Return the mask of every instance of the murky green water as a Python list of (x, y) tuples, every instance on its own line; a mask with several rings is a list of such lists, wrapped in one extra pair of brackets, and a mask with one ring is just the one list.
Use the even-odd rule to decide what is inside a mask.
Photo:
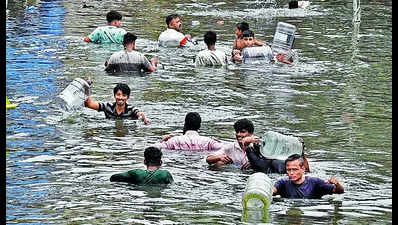
[[(164, 167), (172, 173), (176, 183), (166, 188), (145, 188), (109, 182), (109, 175), (133, 168), (143, 168), (143, 149), (169, 133), (181, 134), (185, 113), (196, 110), (202, 117), (201, 133), (228, 141), (233, 141), (233, 122), (244, 117), (253, 120), (258, 136), (268, 130), (304, 137), (312, 171), (310, 175), (325, 178), (337, 174), (347, 190), (343, 195), (327, 196), (320, 200), (289, 200), (276, 198), (270, 206), (270, 224), (392, 224), (392, 7), (390, 1), (361, 1), (361, 21), (358, 33), (352, 23), (352, 1), (311, 1), (311, 9), (290, 11), (281, 7), (284, 3), (271, 1), (94, 1), (86, 3), (94, 8), (83, 8), (81, 1), (8, 1), (6, 37), (7, 57), (6, 92), (11, 102), (19, 104), (18, 108), (6, 112), (6, 189), (6, 221), (12, 224), (241, 224), (241, 196), (250, 172), (231, 168), (211, 171), (203, 159), (206, 153), (164, 151)], [(164, 17), (175, 11), (184, 17), (183, 31), (201, 39), (205, 31), (212, 29), (218, 33), (218, 47), (230, 54), (233, 42), (235, 23), (246, 19), (258, 38), (271, 43), (277, 22), (287, 22), (297, 26), (296, 47), (299, 53), (299, 61), (294, 67), (282, 65), (241, 66), (232, 64), (228, 69), (216, 68), (193, 68), (192, 61), (201, 46), (188, 49), (164, 49), (157, 46), (157, 37), (165, 28)], [(149, 75), (137, 74), (110, 75), (103, 72), (103, 62), (115, 51), (122, 48), (117, 45), (100, 46), (85, 43), (81, 40), (96, 27), (105, 24), (105, 13), (112, 9), (119, 10), (124, 16), (122, 26), (138, 35), (137, 49), (149, 57), (158, 56), (162, 65), (157, 72)], [(112, 101), (112, 89), (117, 82), (127, 82), (132, 89), (130, 102), (146, 113), (153, 121), (149, 127), (133, 121), (113, 121), (104, 119), (104, 114), (87, 109), (74, 113), (62, 113), (50, 102), (72, 79), (86, 75), (93, 80), (92, 97), (101, 101)], [(191, 26), (193, 20), (201, 22), (198, 26)], [(271, 179), (276, 180), (281, 175), (271, 174)], [(224, 20), (223, 25), (216, 24), (216, 20)]]

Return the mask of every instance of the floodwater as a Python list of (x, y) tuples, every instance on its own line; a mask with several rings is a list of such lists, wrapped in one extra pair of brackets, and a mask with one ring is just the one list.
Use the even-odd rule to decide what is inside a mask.
[[(164, 168), (171, 171), (176, 183), (164, 188), (144, 187), (108, 182), (112, 174), (135, 168), (143, 168), (143, 149), (159, 140), (166, 134), (181, 134), (185, 113), (196, 110), (202, 117), (201, 134), (216, 137), (224, 141), (234, 141), (233, 123), (240, 118), (249, 118), (254, 122), (256, 135), (261, 136), (264, 131), (270, 130), (303, 137), (312, 171), (309, 175), (325, 179), (336, 174), (347, 191), (340, 195), (325, 196), (319, 200), (291, 200), (274, 198), (269, 211), (268, 224), (392, 224), (392, 1), (361, 1), (361, 24), (352, 24), (352, 1), (312, 1), (309, 9), (288, 10), (278, 1), (123, 1), (87, 1), (87, 8), (78, 0), (28, 1), (8, 0), (6, 19), (6, 93), (11, 102), (19, 104), (18, 108), (6, 111), (6, 221), (10, 224), (243, 224), (241, 198), (248, 177), (253, 171), (243, 171), (230, 167), (217, 170), (209, 168), (203, 159), (207, 152), (193, 152), (163, 151)], [(217, 46), (230, 54), (234, 37), (234, 25), (243, 20), (248, 21), (258, 39), (271, 43), (277, 22), (287, 22), (297, 26), (296, 47), (299, 57), (294, 66), (282, 65), (231, 65), (227, 68), (194, 68), (192, 62), (197, 52), (203, 47), (202, 37), (206, 30), (215, 30), (218, 34)], [(105, 73), (103, 63), (113, 52), (123, 48), (118, 45), (104, 45), (86, 44), (81, 40), (96, 27), (105, 25), (105, 13), (113, 9), (123, 13), (123, 28), (138, 34), (137, 49), (150, 58), (157, 55), (161, 64), (158, 71), (152, 74), (136, 73), (110, 75)], [(144, 112), (153, 122), (148, 126), (136, 121), (120, 121), (106, 120), (103, 114), (86, 108), (76, 112), (62, 112), (52, 101), (75, 77), (89, 76), (93, 82), (91, 96), (98, 101), (113, 101), (112, 90), (116, 83), (125, 82), (133, 89), (129, 102)], [(183, 31), (197, 37), (200, 44), (191, 48), (166, 49), (157, 47), (157, 37), (165, 28), (164, 18), (168, 14), (177, 12), (183, 16)], [(271, 179), (276, 180), (284, 175), (270, 174)], [(199, 25), (192, 26), (192, 21), (199, 21)]]

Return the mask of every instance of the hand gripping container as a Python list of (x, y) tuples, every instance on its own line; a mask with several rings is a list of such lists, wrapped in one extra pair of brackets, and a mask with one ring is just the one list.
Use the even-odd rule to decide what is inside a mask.
[(295, 154), (303, 155), (303, 148), (302, 144), (297, 137), (285, 135), (275, 132), (271, 131), (267, 131), (261, 138), (260, 145), (260, 153), (265, 157), (271, 159), (276, 159), (283, 160), (287, 159), (290, 155)]
[(79, 108), (84, 107), (84, 102), (87, 96), (91, 95), (90, 94), (90, 82), (85, 80), (81, 78), (75, 78), (58, 96), (59, 99), (62, 99), (63, 103), (61, 106), (62, 107), (67, 110), (75, 110)]
[(278, 22), (276, 30), (274, 36), (272, 45), (272, 49), (274, 53), (279, 53), (288, 54), (289, 51), (293, 48), (295, 36), (296, 28), (294, 25), (282, 22)]
[(248, 179), (245, 190), (242, 196), (243, 215), (242, 218), (243, 221), (247, 221), (253, 219), (260, 220), (266, 222), (268, 218), (268, 210), (272, 201), (273, 190), (273, 183), (269, 177), (264, 173), (258, 172), (251, 175)]

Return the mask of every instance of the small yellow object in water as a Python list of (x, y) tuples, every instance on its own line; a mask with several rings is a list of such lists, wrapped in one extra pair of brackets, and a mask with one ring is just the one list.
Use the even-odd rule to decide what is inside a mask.
[(12, 109), (17, 107), (19, 105), (17, 104), (11, 104), (11, 103), (8, 99), (8, 97), (6, 97), (6, 109)]

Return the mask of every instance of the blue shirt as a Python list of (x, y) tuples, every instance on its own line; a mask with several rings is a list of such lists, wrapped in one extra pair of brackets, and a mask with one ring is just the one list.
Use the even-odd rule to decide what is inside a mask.
[(280, 195), (284, 198), (297, 198), (316, 199), (320, 199), (323, 195), (332, 194), (333, 192), (334, 185), (332, 184), (325, 183), (325, 181), (319, 178), (305, 176), (305, 181), (301, 184), (295, 184), (291, 182), (289, 178), (283, 178), (277, 181), (274, 186), (277, 190), (276, 195)]

